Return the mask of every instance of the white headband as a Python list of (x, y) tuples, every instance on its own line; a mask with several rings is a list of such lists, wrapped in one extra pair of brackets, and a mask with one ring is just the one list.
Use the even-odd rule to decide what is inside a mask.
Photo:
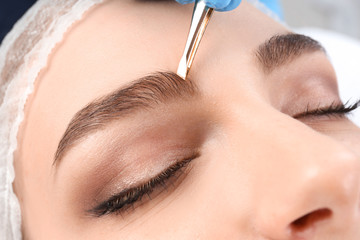
[(102, 2), (104, 0), (39, 0), (16, 24), (12, 30), (5, 38), (0, 48), (0, 234), (2, 239), (11, 240), (21, 240), (21, 216), (19, 204), (13, 191), (12, 184), (15, 176), (13, 165), (13, 154), (17, 146), (17, 136), (19, 127), (24, 117), (24, 107), (28, 97), (33, 91), (35, 80), (42, 69), (47, 65), (48, 57), (56, 44), (62, 40), (64, 34), (74, 22), (80, 20), (85, 12), (95, 5)]

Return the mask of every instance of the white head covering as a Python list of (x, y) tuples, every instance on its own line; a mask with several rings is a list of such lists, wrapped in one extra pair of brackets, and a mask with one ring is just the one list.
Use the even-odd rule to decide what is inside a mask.
[(8, 240), (17, 240), (21, 239), (21, 217), (19, 204), (13, 191), (12, 184), (14, 179), (13, 154), (17, 146), (17, 135), (20, 124), (24, 117), (24, 107), (28, 96), (32, 93), (34, 86), (34, 82), (41, 70), (46, 66), (49, 56), (55, 45), (61, 41), (64, 34), (72, 24), (80, 19), (86, 11), (104, 0), (39, 0), (16, 24), (10, 33), (6, 36), (0, 48), (0, 238)]

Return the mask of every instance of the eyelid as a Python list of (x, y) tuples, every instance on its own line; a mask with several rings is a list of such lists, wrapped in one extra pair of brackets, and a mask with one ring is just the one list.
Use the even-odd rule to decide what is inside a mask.
[[(175, 177), (175, 174), (180, 171), (188, 165), (192, 161), (200, 156), (200, 152), (195, 152), (194, 154), (179, 161), (169, 167), (148, 181), (144, 183), (137, 186), (122, 190), (120, 193), (114, 195), (107, 200), (99, 204), (94, 208), (87, 211), (90, 215), (97, 217), (102, 217), (102, 216), (114, 213), (120, 213), (125, 208), (134, 204), (139, 201), (142, 201), (142, 197), (145, 195), (148, 195), (151, 201), (150, 194), (159, 187), (159, 185), (163, 186), (167, 181), (170, 181), (170, 178)], [(179, 179), (175, 179), (176, 182)]]

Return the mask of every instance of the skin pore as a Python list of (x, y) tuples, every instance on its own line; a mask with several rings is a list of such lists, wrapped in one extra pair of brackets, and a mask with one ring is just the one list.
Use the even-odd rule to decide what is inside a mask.
[[(360, 238), (360, 130), (345, 117), (338, 114), (318, 114), (323, 110), (339, 103), (336, 75), (323, 50), (309, 39), (297, 37), (244, 1), (236, 11), (215, 14), (210, 23), (189, 76), (192, 82), (184, 82), (174, 75), (185, 43), (192, 10), (190, 5), (182, 6), (170, 1), (151, 2), (128, 0), (110, 0), (91, 11), (67, 33), (63, 41), (52, 54), (47, 67), (37, 79), (35, 91), (26, 105), (24, 121), (21, 128), (15, 164), (16, 177), (14, 185), (22, 210), (24, 239), (339, 239), (354, 240)], [(260, 57), (262, 52), (279, 53), (277, 41), (288, 44), (292, 51), (288, 58), (272, 58)], [(289, 42), (303, 43), (309, 47), (299, 47)]]

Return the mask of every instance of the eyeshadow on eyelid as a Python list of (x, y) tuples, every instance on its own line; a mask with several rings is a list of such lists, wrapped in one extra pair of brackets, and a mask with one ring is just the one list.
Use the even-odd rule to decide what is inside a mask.
[[(190, 171), (189, 164), (201, 155), (199, 151), (193, 151), (192, 155), (185, 155), (149, 179), (132, 186), (118, 190), (116, 194), (111, 194), (106, 200), (101, 202), (94, 208), (86, 212), (99, 217), (114, 213), (121, 213), (125, 210), (128, 214), (127, 208), (131, 206), (134, 210), (136, 208), (135, 204), (142, 205), (144, 195), (148, 196), (148, 200), (152, 200), (165, 190), (168, 195), (169, 193), (169, 187), (172, 187), (171, 190), (175, 190), (180, 183)], [(167, 184), (170, 183), (170, 186)], [(157, 192), (157, 194), (153, 193)]]
[[(172, 161), (158, 169), (158, 170), (146, 177), (139, 179), (128, 185), (124, 187), (110, 186), (109, 189), (111, 190), (102, 195), (102, 197), (95, 199), (96, 207), (92, 208), (87, 212), (97, 215), (110, 211), (108, 213), (115, 212), (109, 208), (112, 208), (108, 204), (109, 202), (113, 203), (117, 206), (123, 206), (122, 204), (128, 205), (139, 200), (141, 201), (141, 196), (144, 196), (144, 194), (148, 194), (148, 197), (157, 188), (165, 187), (166, 183), (171, 183), (171, 187), (175, 187), (175, 183), (183, 173), (184, 173), (185, 169), (190, 170), (187, 167), (192, 161), (200, 156), (200, 149), (194, 149), (185, 153), (173, 158), (173, 161)], [(104, 212), (105, 207), (110, 209)], [(124, 202), (119, 204), (118, 201)]]
[(298, 59), (294, 62), (290, 64), (285, 68), (281, 68), (267, 76), (269, 80), (265, 82), (265, 86), (269, 89), (269, 93), (271, 104), (277, 109), (290, 116), (300, 111), (309, 104), (330, 103), (321, 101), (320, 100), (332, 101), (338, 98), (338, 88), (336, 75), (332, 65), (325, 54), (320, 52), (318, 53), (314, 53), (310, 56), (305, 56)]
[(337, 84), (332, 82), (321, 79), (317, 79), (313, 80), (310, 79), (306, 84), (299, 84), (290, 91), (285, 96), (286, 101), (284, 101), (280, 111), (290, 116), (305, 110), (308, 107), (316, 107), (327, 106), (334, 102), (341, 102), (338, 92)]
[[(84, 172), (80, 176), (82, 183), (73, 191), (76, 198), (81, 199), (81, 207), (85, 202), (88, 209), (92, 199), (103, 200), (107, 197), (116, 194), (122, 189), (133, 186), (138, 183), (146, 180), (168, 167), (176, 161), (190, 155), (201, 146), (208, 133), (208, 126), (202, 117), (198, 118), (193, 114), (191, 121), (176, 119), (176, 125), (172, 119), (170, 126), (162, 123), (158, 126), (155, 124), (149, 124), (150, 128), (143, 128), (134, 135), (131, 130), (125, 133), (120, 130), (124, 127), (116, 126), (120, 129), (108, 129), (110, 135), (100, 136), (109, 142), (101, 145), (97, 144), (88, 154), (88, 158), (96, 160), (97, 163)], [(107, 146), (105, 151), (102, 145)], [(116, 133), (123, 132), (121, 135)]]

